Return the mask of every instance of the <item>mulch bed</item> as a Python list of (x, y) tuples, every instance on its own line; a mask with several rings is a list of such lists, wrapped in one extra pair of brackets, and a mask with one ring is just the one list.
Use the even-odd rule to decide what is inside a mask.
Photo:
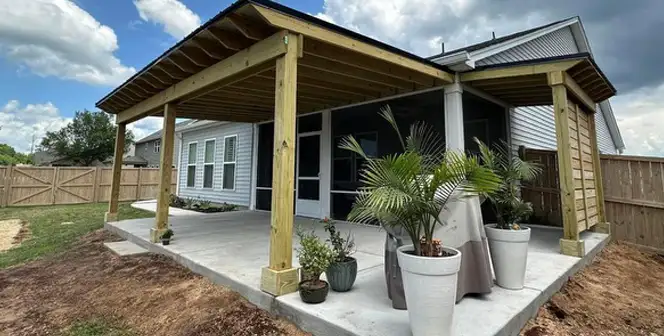
[(540, 308), (537, 317), (531, 320), (520, 334), (524, 336), (545, 336), (580, 335), (578, 336), (624, 335), (664, 336), (664, 256), (650, 252), (646, 252), (624, 244), (612, 243), (604, 250), (589, 267), (571, 278), (559, 293), (555, 294), (549, 302)]
[(117, 241), (118, 237), (102, 230), (87, 235), (72, 249), (62, 254), (23, 265), (0, 270), (0, 335), (57, 335), (77, 321), (100, 319), (120, 322), (138, 335), (233, 335), (237, 336), (262, 335), (288, 335), (299, 336), (308, 335), (286, 321), (276, 318), (252, 305), (231, 290), (218, 286), (180, 266), (168, 258), (154, 254), (120, 257), (103, 247), (103, 241)]

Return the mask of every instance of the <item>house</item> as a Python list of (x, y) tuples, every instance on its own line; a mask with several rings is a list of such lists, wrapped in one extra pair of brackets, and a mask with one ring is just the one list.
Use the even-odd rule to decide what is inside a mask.
[[(297, 153), (295, 210), (298, 215), (317, 218), (328, 217), (344, 219), (352, 204), (357, 186), (357, 169), (362, 165), (358, 158), (329, 147), (346, 134), (354, 134), (371, 153), (382, 154), (395, 150), (395, 144), (390, 142), (390, 128), (375, 115), (384, 104), (389, 104), (397, 114), (403, 116), (402, 122), (413, 121), (419, 117), (440, 125), (444, 124), (443, 115), (429, 116), (426, 111), (443, 111), (443, 90), (430, 92), (355, 106), (322, 113), (303, 116), (298, 119), (298, 143), (301, 148)], [(176, 149), (180, 147), (179, 162), (178, 192), (179, 196), (206, 199), (215, 202), (228, 202), (259, 210), (269, 211), (271, 207), (273, 123), (267, 122), (254, 124), (226, 122), (198, 121), (176, 131)], [(428, 59), (457, 71), (468, 71), (493, 65), (590, 53), (590, 48), (579, 17), (574, 17), (546, 25), (433, 56)], [(556, 149), (557, 144), (553, 109), (552, 105), (511, 107), (509, 103), (469, 86), (463, 86), (464, 126), (464, 147), (471, 152), (476, 146), (472, 140), (473, 135), (490, 144), (504, 138), (516, 149), (520, 146), (541, 149)], [(609, 101), (605, 100), (598, 104), (594, 117), (597, 129), (597, 142), (600, 152), (610, 154), (620, 153), (625, 147)], [(321, 178), (331, 178), (331, 183), (325, 183)], [(305, 150), (314, 156), (300, 155)], [(320, 156), (319, 163), (312, 159)]]
[[(609, 227), (605, 219), (598, 139), (612, 139), (601, 146), (615, 152), (623, 147), (607, 101), (617, 91), (595, 62), (578, 17), (563, 21), (505, 40), (495, 41), (426, 59), (269, 0), (239, 0), (220, 12), (96, 103), (96, 107), (117, 116), (116, 158), (122, 157), (126, 125), (150, 116), (164, 116), (157, 210), (148, 238), (155, 243), (167, 229), (173, 162), (179, 166), (178, 193), (185, 195), (223, 195), (217, 198), (272, 213), (264, 229), (270, 233), (269, 264), (261, 270), (260, 289), (277, 297), (297, 290), (297, 271), (293, 266), (293, 216), (344, 218), (357, 194), (358, 172), (364, 161), (337, 146), (343, 136), (353, 134), (367, 154), (380, 156), (401, 151), (400, 143), (376, 112), (389, 103), (399, 126), (405, 128), (415, 121), (426, 121), (443, 135), (448, 149), (456, 151), (474, 150), (471, 140), (475, 136), (490, 144), (502, 140), (515, 144), (545, 145), (546, 137), (553, 136), (546, 145), (556, 147), (564, 233), (559, 245), (564, 255), (585, 256), (585, 246), (580, 233), (590, 229), (604, 231)], [(121, 182), (121, 161), (114, 162), (106, 222), (117, 221)], [(201, 120), (177, 131), (176, 118)]]
[[(131, 162), (134, 162), (135, 166), (155, 168), (158, 168), (160, 164), (160, 159), (161, 137), (162, 131), (158, 130), (135, 142), (133, 146), (133, 154), (131, 155)], [(192, 120), (186, 120), (176, 124), (176, 130), (181, 127), (185, 126), (192, 122)], [(177, 156), (175, 156), (173, 162), (177, 162)], [(178, 153), (179, 149), (177, 147), (174, 152)]]

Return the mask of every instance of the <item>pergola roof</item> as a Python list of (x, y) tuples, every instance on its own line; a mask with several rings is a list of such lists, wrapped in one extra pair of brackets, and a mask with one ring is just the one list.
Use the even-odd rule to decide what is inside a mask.
[(593, 110), (595, 104), (603, 101), (615, 95), (616, 90), (588, 53), (581, 53), (571, 55), (483, 66), (461, 75), (461, 81), (498, 98), (514, 106), (552, 105), (553, 101), (549, 75), (553, 72), (562, 72), (566, 75), (562, 79), (576, 98)]
[[(130, 122), (148, 115), (159, 115), (164, 112), (160, 107), (167, 103), (177, 104), (177, 117), (214, 120), (254, 122), (271, 119), (274, 113), (275, 61), (261, 55), (273, 52), (265, 41), (272, 39), (287, 38), (279, 32), (287, 31), (300, 37), (301, 47), (297, 71), (297, 113), (310, 112), (437, 86), (452, 82), (453, 77), (444, 66), (270, 1), (264, 0), (243, 0), (235, 3), (210, 20), (99, 101), (96, 106), (109, 113), (118, 114), (118, 122)], [(219, 81), (213, 80), (209, 74), (230, 73)], [(245, 70), (237, 71), (238, 64), (247, 66)]]

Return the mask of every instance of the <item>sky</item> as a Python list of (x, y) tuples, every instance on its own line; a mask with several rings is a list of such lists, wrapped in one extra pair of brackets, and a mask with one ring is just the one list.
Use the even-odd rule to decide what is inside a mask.
[[(71, 120), (75, 112), (86, 109), (95, 111), (95, 102), (204, 22), (232, 3), (228, 0), (0, 0), (0, 80), (0, 143), (8, 143), (20, 151), (29, 152), (47, 131), (57, 130)], [(442, 41), (448, 50), (487, 40), (494, 31), (498, 37), (576, 15), (580, 16), (588, 37), (596, 61), (618, 90), (618, 95), (610, 100), (629, 154), (664, 156), (664, 48), (664, 2), (657, 0), (557, 0), (281, 0), (283, 4), (423, 56), (430, 56), (440, 52)], [(160, 128), (160, 118), (146, 118), (129, 126), (137, 140)]]

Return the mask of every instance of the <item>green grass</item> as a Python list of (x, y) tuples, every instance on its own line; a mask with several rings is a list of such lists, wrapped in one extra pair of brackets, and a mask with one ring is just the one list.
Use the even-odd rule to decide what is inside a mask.
[[(66, 250), (70, 246), (85, 234), (103, 227), (104, 214), (108, 207), (106, 203), (91, 204), (29, 207), (9, 207), (0, 209), (0, 220), (17, 218), (29, 222), (30, 237), (19, 246), (0, 254), (0, 269), (23, 263)], [(131, 208), (129, 204), (120, 204), (119, 214), (121, 219), (153, 217), (153, 213), (147, 211)], [(62, 225), (63, 222), (71, 222), (74, 224)]]
[(132, 336), (135, 334), (127, 329), (102, 320), (93, 319), (87, 321), (74, 323), (65, 334), (67, 336)]

